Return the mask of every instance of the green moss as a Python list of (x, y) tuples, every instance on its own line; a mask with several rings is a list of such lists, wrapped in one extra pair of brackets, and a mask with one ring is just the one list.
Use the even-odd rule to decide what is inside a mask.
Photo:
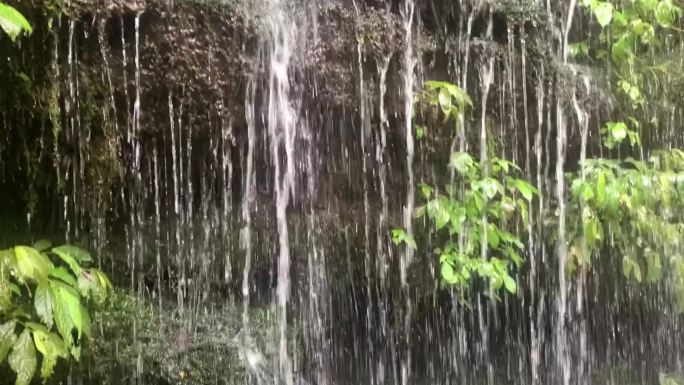
[[(182, 315), (174, 311), (159, 308), (123, 291), (115, 291), (108, 305), (96, 312), (93, 318), (93, 341), (89, 346), (82, 366), (78, 369), (87, 384), (132, 384), (142, 377), (149, 384), (243, 384), (245, 372), (232, 339), (242, 327), (242, 311), (239, 307), (228, 305), (210, 312), (192, 315)], [(252, 312), (250, 320), (252, 331), (258, 340), (263, 341), (268, 331), (272, 330), (273, 316), (267, 311), (257, 310)]]

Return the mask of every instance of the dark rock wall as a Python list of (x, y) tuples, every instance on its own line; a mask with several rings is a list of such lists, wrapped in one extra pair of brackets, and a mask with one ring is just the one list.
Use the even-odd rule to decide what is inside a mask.
[[(54, 234), (91, 245), (120, 285), (130, 286), (146, 296), (162, 294), (182, 310), (199, 310), (209, 297), (239, 298), (245, 255), (240, 233), (244, 236), (250, 117), (253, 113), (255, 187), (249, 212), (252, 245), (251, 302), (267, 303), (274, 294), (277, 250), (273, 174), (268, 128), (270, 48), (263, 1), (114, 1), (34, 2), (16, 4), (34, 24), (35, 34), (15, 45), (0, 37), (0, 79), (0, 210), (17, 231)], [(288, 214), (293, 265), (293, 307), (304, 327), (310, 322), (305, 311), (312, 285), (308, 264), (315, 249), (326, 302), (320, 310), (340, 372), (352, 358), (344, 347), (387, 337), (401, 347), (403, 337), (377, 335), (382, 310), (388, 312), (390, 324), (398, 327), (403, 312), (398, 277), (399, 250), (389, 241), (389, 229), (402, 225), (401, 213), (407, 195), (407, 177), (402, 54), (407, 48), (400, 1), (330, 1), (291, 4), (298, 36), (290, 70), (291, 86), (301, 132), (296, 139), (297, 186)], [(604, 79), (588, 67), (567, 68), (558, 62), (558, 21), (567, 16), (561, 10), (552, 15), (534, 1), (418, 1), (412, 44), (417, 56), (416, 83), (435, 78), (465, 85), (475, 104), (465, 121), (464, 147), (479, 154), (479, 124), (484, 114), (490, 138), (489, 151), (519, 163), (544, 194), (546, 205), (534, 211), (534, 254), (545, 261), (534, 282), (526, 282), (520, 296), (485, 308), (488, 340), (476, 332), (463, 337), (463, 331), (480, 329), (477, 318), (439, 287), (437, 261), (427, 252), (412, 265), (410, 297), (415, 300), (415, 349), (429, 356), (435, 336), (466, 341), (458, 354), (437, 354), (444, 362), (417, 359), (416, 369), (427, 374), (436, 362), (450, 368), (450, 361), (486, 371), (485, 359), (470, 346), (502, 346), (509, 364), (529, 348), (532, 316), (551, 321), (555, 278), (553, 204), (557, 102), (571, 112), (571, 92), (575, 92), (582, 107), (591, 113), (589, 155), (599, 153), (598, 125), (611, 116), (613, 103)], [(598, 306), (607, 299), (598, 294), (586, 300), (593, 311), (592, 336), (614, 348), (615, 340), (607, 332), (619, 325), (633, 333), (645, 333), (644, 323), (661, 302), (639, 302), (640, 290), (605, 294), (646, 306), (634, 318), (620, 315), (619, 306)], [(445, 179), (443, 166), (453, 138), (449, 128), (438, 126), (416, 145), (415, 179), (436, 183)], [(567, 171), (576, 168), (580, 143), (579, 128), (570, 112)], [(482, 71), (491, 58), (495, 75), (486, 103), (482, 104)], [(591, 33), (586, 18), (577, 17), (573, 38)], [(552, 341), (551, 324), (541, 323), (539, 334)], [(678, 344), (659, 334), (653, 344)], [(526, 287), (542, 288), (544, 294), (532, 297)], [(655, 148), (660, 144), (657, 135), (644, 139)], [(492, 34), (488, 37), (487, 22), (493, 20)], [(589, 284), (598, 287), (603, 282), (595, 278)]]

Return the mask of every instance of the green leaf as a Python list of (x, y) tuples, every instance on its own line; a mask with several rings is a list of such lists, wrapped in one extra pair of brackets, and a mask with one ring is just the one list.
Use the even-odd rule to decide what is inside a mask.
[(613, 44), (611, 50), (611, 56), (614, 62), (620, 64), (627, 60), (632, 54), (632, 42), (631, 38), (627, 35), (621, 37), (618, 41)]
[(497, 181), (491, 178), (488, 178), (482, 181), (482, 183), (483, 192), (484, 192), (488, 199), (491, 199), (495, 197), (498, 191), (497, 182)]
[(80, 263), (88, 262), (92, 262), (92, 257), (87, 251), (75, 246), (71, 245), (61, 245), (63, 246), (56, 247), (51, 250), (54, 253), (60, 256), (65, 255), (69, 256), (74, 259)]
[(31, 323), (27, 323), (27, 326), (32, 330), (33, 338), (36, 348), (43, 356), (41, 368), (41, 376), (44, 381), (52, 376), (54, 367), (57, 361), (58, 357), (68, 358), (69, 351), (61, 338), (55, 334), (46, 329), (43, 325)]
[(8, 358), (9, 367), (17, 374), (15, 385), (29, 385), (30, 382), (34, 374), (37, 364), (36, 354), (30, 331), (28, 329), (24, 329), (17, 340)]
[(512, 278), (507, 274), (503, 276), (503, 282), (506, 289), (509, 293), (514, 294), (516, 293), (517, 289), (517, 285), (514, 279)]
[(44, 324), (49, 328), (51, 328), (53, 323), (53, 312), (54, 304), (51, 291), (48, 282), (44, 281), (39, 283), (34, 294), (34, 305), (36, 313)]
[(513, 182), (515, 187), (527, 201), (531, 201), (535, 195), (539, 192), (529, 183), (521, 179), (515, 179)]
[(603, 172), (599, 172), (597, 179), (596, 196), (597, 202), (601, 208), (603, 206), (606, 200), (606, 177), (604, 173)]
[(598, 23), (604, 28), (609, 25), (612, 19), (614, 7), (611, 3), (601, 1), (596, 4), (592, 9), (593, 13), (596, 18)]
[(50, 276), (57, 278), (68, 284), (76, 289), (78, 286), (78, 282), (77, 284), (76, 278), (63, 267), (57, 267), (50, 272)]
[(33, 32), (31, 26), (24, 16), (14, 8), (4, 3), (0, 3), (0, 26), (9, 37), (11, 40), (15, 40), (17, 36), (23, 32), (30, 34)]
[(11, 320), (1, 325), (0, 326), (0, 363), (2, 363), (7, 355), (11, 347), (15, 344), (16, 340), (16, 336), (14, 331), (16, 327), (16, 320)]
[(448, 115), (450, 112), (452, 107), (451, 96), (447, 89), (446, 88), (442, 88), (439, 93), (438, 98), (439, 104), (441, 108), (443, 113)]
[(441, 275), (444, 280), (448, 283), (452, 284), (456, 282), (456, 277), (454, 271), (454, 270), (451, 264), (447, 262), (445, 262), (441, 264)]
[(80, 275), (81, 271), (81, 267), (78, 260), (75, 258), (73, 253), (66, 252), (63, 250), (56, 250), (60, 248), (54, 248), (52, 251), (62, 259), (69, 267), (76, 276)]
[(463, 152), (455, 152), (451, 155), (450, 166), (454, 168), (461, 174), (467, 174), (473, 166), (474, 164), (473, 158), (467, 153)]
[(623, 122), (612, 122), (608, 124), (609, 131), (613, 139), (618, 143), (625, 139), (627, 135), (627, 125)]
[(430, 186), (424, 183), (421, 183), (420, 185), (420, 189), (422, 196), (426, 199), (430, 199), (432, 195), (433, 192), (433, 188)]
[(33, 248), (40, 252), (42, 252), (48, 250), (52, 245), (52, 243), (48, 240), (42, 239), (34, 243)]
[(424, 126), (416, 126), (415, 135), (416, 139), (418, 140), (422, 140), (425, 136), (426, 131), (426, 127)]
[(571, 55), (576, 58), (588, 56), (589, 52), (589, 45), (585, 42), (577, 42), (579, 43), (574, 43), (569, 46)]
[(660, 0), (657, 5), (655, 11), (656, 19), (660, 25), (664, 27), (668, 27), (672, 25), (675, 21), (677, 17), (680, 12), (680, 8), (674, 5), (671, 0)]
[(16, 246), (14, 249), (14, 253), (16, 257), (17, 265), (20, 275), (23, 280), (31, 280), (39, 282), (46, 279), (48, 273), (52, 270), (54, 266), (50, 260), (38, 251), (30, 247), (24, 246)]
[[(67, 340), (67, 336), (63, 333), (70, 333), (72, 328), (76, 328), (79, 338), (83, 331), (83, 316), (81, 310), (81, 305), (79, 293), (72, 287), (57, 281), (52, 281), (51, 284), (53, 291), (55, 307), (55, 319), (59, 330), (65, 340)], [(69, 319), (64, 318), (65, 313)], [(62, 318), (60, 321), (60, 315)], [(60, 322), (62, 325), (60, 328)]]
[(500, 241), (499, 231), (497, 227), (496, 226), (492, 224), (488, 224), (487, 227), (487, 239), (488, 245), (492, 248), (496, 249), (499, 245)]

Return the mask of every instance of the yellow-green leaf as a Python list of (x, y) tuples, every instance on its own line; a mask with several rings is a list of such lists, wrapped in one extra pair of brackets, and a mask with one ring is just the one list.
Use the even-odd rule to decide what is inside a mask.
[(30, 331), (28, 329), (24, 329), (17, 340), (8, 358), (9, 367), (17, 374), (15, 385), (29, 385), (30, 382), (34, 374), (37, 364), (36, 354)]

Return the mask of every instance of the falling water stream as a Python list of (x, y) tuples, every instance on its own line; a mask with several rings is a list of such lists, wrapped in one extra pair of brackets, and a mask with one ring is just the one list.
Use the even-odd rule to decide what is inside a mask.
[[(57, 188), (40, 192), (52, 220), (67, 241), (87, 244), (103, 256), (97, 261), (121, 286), (157, 307), (161, 329), (182, 318), (181, 334), (191, 340), (203, 332), (201, 320), (221, 314), (212, 342), (219, 343), (230, 329), (230, 349), (238, 349), (246, 384), (285, 385), (658, 384), (658, 374), (682, 370), (680, 316), (662, 309), (666, 288), (650, 290), (603, 283), (587, 269), (574, 278), (566, 275), (569, 233), (566, 175), (598, 154), (596, 129), (607, 113), (597, 112), (585, 96), (597, 92), (596, 78), (569, 54), (571, 43), (590, 32), (577, 1), (393, 0), (273, 0), (140, 2), (122, 5), (110, 0), (108, 10), (91, 8), (60, 17), (45, 34), (55, 42), (46, 57), (56, 103), (47, 120), (60, 125), (49, 162)], [(486, 164), (492, 156), (516, 160), (523, 175), (539, 189), (539, 196), (525, 209), (529, 222), (514, 227), (525, 244), (524, 265), (514, 276), (520, 291), (494, 300), (495, 293), (475, 287), (466, 301), (439, 281), (439, 259), (433, 251), (440, 239), (422, 233), (426, 223), (414, 213), (424, 202), (418, 184), (448, 180), (458, 187), (456, 172), (447, 170), (443, 156), (451, 151), (469, 152)], [(414, 126), (416, 99), (427, 79), (447, 80), (466, 90), (473, 100), (472, 110), (458, 117), (457, 129), (446, 135), (429, 127), (424, 140)], [(21, 119), (0, 113), (0, 161), (13, 158), (5, 139)], [(418, 250), (391, 242), (394, 227), (416, 234)], [(156, 384), (148, 375), (142, 352), (138, 351), (134, 384)], [(213, 384), (231, 383), (224, 376), (227, 365), (213, 367)], [(486, 230), (479, 237), (481, 258), (488, 258), (490, 241)], [(672, 112), (666, 137), (675, 141), (679, 114)], [(183, 339), (176, 357), (197, 348)], [(570, 74), (572, 85), (565, 90), (558, 74)], [(141, 321), (135, 319), (135, 338), (139, 351)], [(213, 354), (228, 362), (233, 358), (217, 350)], [(174, 379), (185, 384), (186, 368)], [(613, 292), (597, 293), (597, 287), (611, 287)], [(8, 170), (0, 165), (3, 187)], [(452, 237), (463, 247), (463, 233)], [(35, 214), (27, 213), (35, 229)]]

